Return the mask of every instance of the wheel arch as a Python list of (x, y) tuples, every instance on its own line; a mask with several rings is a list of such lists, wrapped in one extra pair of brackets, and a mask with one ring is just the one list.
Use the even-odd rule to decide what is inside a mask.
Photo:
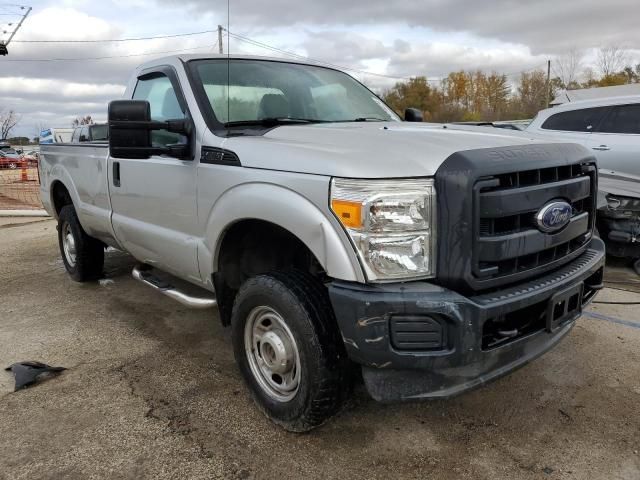
[(363, 281), (363, 274), (350, 244), (341, 239), (336, 228), (322, 211), (307, 199), (297, 193), (280, 186), (255, 183), (233, 188), (220, 198), (210, 212), (206, 238), (210, 241), (199, 258), (201, 271), (205, 280), (212, 283), (217, 295), (223, 324), (228, 324), (235, 294), (243, 281), (255, 275), (293, 267), (324, 279), (331, 278), (354, 281)]
[(365, 278), (355, 253), (348, 239), (335, 219), (330, 219), (328, 209), (326, 213), (300, 194), (282, 186), (266, 183), (249, 183), (232, 188), (220, 197), (209, 213), (205, 237), (205, 248), (200, 261), (201, 272), (207, 276), (217, 271), (220, 263), (220, 252), (226, 236), (239, 222), (261, 221), (281, 228), (302, 243), (313, 255), (328, 276), (344, 280), (364, 282)]
[(69, 191), (65, 184), (60, 180), (56, 179), (51, 183), (50, 192), (51, 204), (56, 218), (58, 218), (61, 210), (64, 206), (69, 205), (73, 205), (73, 200)]

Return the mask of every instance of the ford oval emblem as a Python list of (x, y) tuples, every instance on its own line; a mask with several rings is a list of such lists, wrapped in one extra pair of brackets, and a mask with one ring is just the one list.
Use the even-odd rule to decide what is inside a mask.
[(540, 230), (544, 232), (553, 232), (561, 229), (569, 223), (572, 215), (572, 206), (568, 203), (564, 201), (554, 201), (543, 206), (536, 215), (536, 222)]

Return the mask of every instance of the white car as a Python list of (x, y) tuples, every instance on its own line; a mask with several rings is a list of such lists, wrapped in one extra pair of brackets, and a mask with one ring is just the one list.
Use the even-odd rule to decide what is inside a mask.
[(617, 171), (640, 176), (640, 95), (574, 102), (565, 104), (541, 111), (523, 132), (537, 138), (567, 139), (567, 142), (579, 143), (593, 150), (598, 160), (599, 168)]

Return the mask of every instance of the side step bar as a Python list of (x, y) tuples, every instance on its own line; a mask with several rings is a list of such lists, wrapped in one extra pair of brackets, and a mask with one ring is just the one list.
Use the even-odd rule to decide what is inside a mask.
[(184, 305), (192, 308), (203, 309), (211, 308), (217, 306), (217, 301), (213, 294), (196, 297), (180, 291), (175, 287), (167, 282), (156, 277), (149, 271), (149, 267), (144, 265), (134, 267), (132, 271), (132, 275), (135, 279)]

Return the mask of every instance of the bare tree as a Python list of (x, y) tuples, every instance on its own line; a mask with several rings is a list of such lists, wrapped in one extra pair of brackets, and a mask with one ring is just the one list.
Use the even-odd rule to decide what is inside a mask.
[(87, 115), (74, 119), (71, 126), (76, 127), (86, 125), (90, 125), (94, 123), (93, 119), (92, 119), (91, 115)]
[(578, 76), (582, 67), (582, 61), (584, 56), (583, 52), (575, 48), (573, 48), (565, 54), (557, 57), (552, 63), (552, 68), (555, 76), (559, 78), (564, 88), (568, 89), (577, 88), (578, 84)]
[(3, 110), (0, 114), (0, 134), (2, 140), (6, 140), (8, 136), (11, 131), (20, 121), (20, 117), (12, 110)]
[(627, 57), (627, 52), (623, 49), (617, 46), (607, 46), (599, 49), (597, 55), (597, 66), (603, 76), (604, 77), (608, 77), (620, 71), (624, 67)]

